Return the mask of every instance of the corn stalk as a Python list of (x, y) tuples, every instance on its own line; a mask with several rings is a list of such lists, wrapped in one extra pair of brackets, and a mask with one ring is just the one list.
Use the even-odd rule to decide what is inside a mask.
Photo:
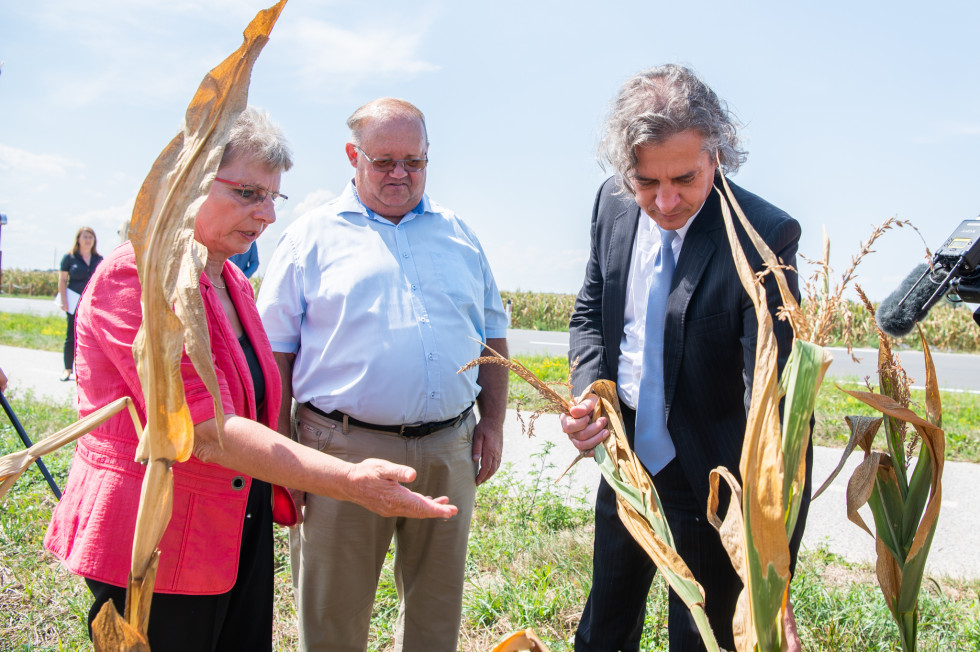
[(194, 240), (194, 221), (220, 162), (229, 129), (245, 107), (252, 68), (286, 1), (258, 13), (245, 30), (243, 45), (206, 76), (186, 110), (184, 128), (158, 157), (137, 196), (130, 228), (142, 290), (143, 321), (132, 349), (144, 394), (147, 420), (137, 451), (137, 459), (147, 465), (138, 510), (124, 620), (116, 613), (111, 601), (105, 604), (93, 625), (93, 640), (96, 650), (146, 649), (146, 635), (159, 552), (156, 548), (170, 520), (173, 495), (172, 464), (187, 460), (192, 453), (194, 432), (179, 370), (184, 350), (213, 397), (219, 434), (223, 418), (217, 380), (211, 359), (209, 335), (199, 283), (208, 250)]
[[(819, 387), (832, 358), (823, 347), (799, 339), (800, 334), (811, 332), (799, 305), (787, 286), (782, 264), (750, 224), (722, 176), (721, 204), (726, 230), (740, 280), (755, 307), (758, 329), (752, 392), (740, 462), (741, 488), (731, 471), (721, 466), (711, 472), (708, 517), (717, 530), (744, 587), (738, 601), (732, 627), (738, 652), (782, 650), (785, 640), (782, 625), (788, 601), (790, 577), (789, 541), (796, 526), (805, 482), (805, 454), (811, 434), (809, 424)], [(778, 351), (764, 285), (750, 266), (736, 234), (734, 220), (725, 197), (775, 280), (783, 303), (780, 316), (789, 320), (796, 336), (782, 375), (778, 378)], [(722, 479), (730, 486), (732, 496), (724, 519), (718, 517), (719, 484)], [(780, 424), (779, 404), (784, 399), (783, 420)]]
[[(597, 380), (585, 393), (594, 392), (599, 398), (593, 416), (593, 420), (606, 415), (610, 435), (601, 445), (596, 447), (594, 457), (604, 478), (617, 493), (617, 510), (619, 517), (634, 538), (649, 555), (670, 586), (685, 603), (691, 612), (708, 652), (719, 652), (719, 647), (704, 611), (704, 591), (678, 553), (658, 495), (644, 467), (629, 446), (623, 422), (615, 383), (608, 380)], [(494, 355), (477, 358), (464, 365), (458, 372), (462, 372), (480, 364), (493, 364), (507, 367), (537, 390), (549, 406), (567, 415), (572, 404), (518, 362), (508, 360), (489, 347), (485, 347)], [(582, 458), (581, 454), (570, 464), (569, 469)]]
[[(903, 652), (914, 652), (917, 646), (918, 596), (941, 505), (942, 488), (941, 483), (945, 451), (945, 434), (941, 427), (942, 411), (935, 368), (925, 336), (919, 328), (926, 370), (925, 417), (921, 417), (908, 409), (908, 381), (893, 355), (888, 337), (879, 330), (880, 345), (878, 367), (881, 393), (841, 390), (881, 412), (883, 417), (846, 417), (852, 433), (839, 464), (813, 498), (821, 494), (840, 472), (848, 456), (859, 446), (864, 452), (864, 458), (849, 480), (846, 497), (847, 517), (875, 539), (877, 559), (876, 570), (880, 588), (898, 628)], [(913, 469), (911, 455), (915, 440), (906, 448), (905, 435), (909, 424), (923, 444)], [(873, 515), (875, 532), (871, 531), (857, 510), (867, 503)], [(874, 439), (883, 424), (887, 452), (873, 450)]]

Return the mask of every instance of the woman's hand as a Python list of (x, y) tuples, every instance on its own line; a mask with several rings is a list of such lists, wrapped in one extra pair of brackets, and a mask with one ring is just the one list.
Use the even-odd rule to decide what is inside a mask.
[(352, 466), (348, 474), (349, 486), (349, 500), (358, 504), (384, 517), (398, 516), (416, 518), (450, 518), (458, 512), (457, 507), (449, 504), (449, 499), (444, 496), (433, 499), (411, 491), (401, 484), (415, 480), (416, 471), (409, 467), (378, 459), (367, 459)]

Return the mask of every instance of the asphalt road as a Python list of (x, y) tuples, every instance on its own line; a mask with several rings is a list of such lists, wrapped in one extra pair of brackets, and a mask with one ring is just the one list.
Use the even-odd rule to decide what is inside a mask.
[[(943, 390), (980, 393), (980, 355), (932, 352), (939, 381)], [(566, 356), (568, 349), (568, 333), (512, 329), (508, 333), (508, 347), (511, 355), (533, 355), (537, 354)], [(834, 358), (827, 372), (829, 378), (863, 379), (868, 376), (875, 376), (877, 372), (877, 349), (855, 349), (853, 353), (858, 361), (853, 360), (844, 348), (828, 347)], [(919, 351), (901, 351), (899, 355), (901, 363), (913, 381), (913, 387), (921, 388), (925, 377), (924, 359)]]

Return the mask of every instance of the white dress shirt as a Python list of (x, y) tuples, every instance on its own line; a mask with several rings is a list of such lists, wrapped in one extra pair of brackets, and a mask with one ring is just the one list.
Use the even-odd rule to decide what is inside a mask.
[[(641, 210), (629, 272), (624, 320), (624, 330), (621, 342), (617, 382), (619, 397), (629, 408), (636, 409), (643, 364), (643, 348), (646, 326), (647, 307), (651, 284), (654, 274), (656, 256), (661, 251), (661, 236), (655, 221)], [(701, 208), (677, 231), (677, 237), (672, 244), (672, 254), (676, 263), (679, 258), (686, 234)]]

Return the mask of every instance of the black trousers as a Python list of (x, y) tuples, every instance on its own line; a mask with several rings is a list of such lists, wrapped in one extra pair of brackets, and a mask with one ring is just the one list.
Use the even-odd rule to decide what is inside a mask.
[[(598, 490), (594, 551), (593, 584), (575, 638), (575, 652), (638, 652), (645, 614), (645, 605), (656, 569), (651, 559), (623, 525), (617, 513), (615, 492), (603, 479)], [(704, 589), (706, 596), (705, 610), (719, 644), (726, 649), (734, 649), (731, 622), (742, 586), (716, 531), (706, 519), (706, 506), (699, 504), (676, 459), (656, 475), (654, 480), (679, 553)], [(668, 600), (668, 627), (671, 652), (687, 652), (705, 649), (693, 618), (683, 601), (671, 589)], [(623, 406), (624, 423), (628, 436), (632, 441), (635, 424), (635, 412)]]
[[(253, 651), (272, 652), (274, 580), (271, 493), (270, 484), (253, 479), (249, 494), (236, 583), (230, 592), (214, 595), (190, 595), (153, 593), (148, 631), (149, 644), (153, 652), (222, 652)], [(124, 613), (126, 588), (85, 579), (95, 599), (88, 616), (89, 637), (93, 621), (104, 603), (111, 599), (120, 615)]]
[(75, 314), (65, 313), (67, 317), (67, 325), (66, 336), (63, 353), (65, 370), (72, 370), (73, 368), (75, 353)]

